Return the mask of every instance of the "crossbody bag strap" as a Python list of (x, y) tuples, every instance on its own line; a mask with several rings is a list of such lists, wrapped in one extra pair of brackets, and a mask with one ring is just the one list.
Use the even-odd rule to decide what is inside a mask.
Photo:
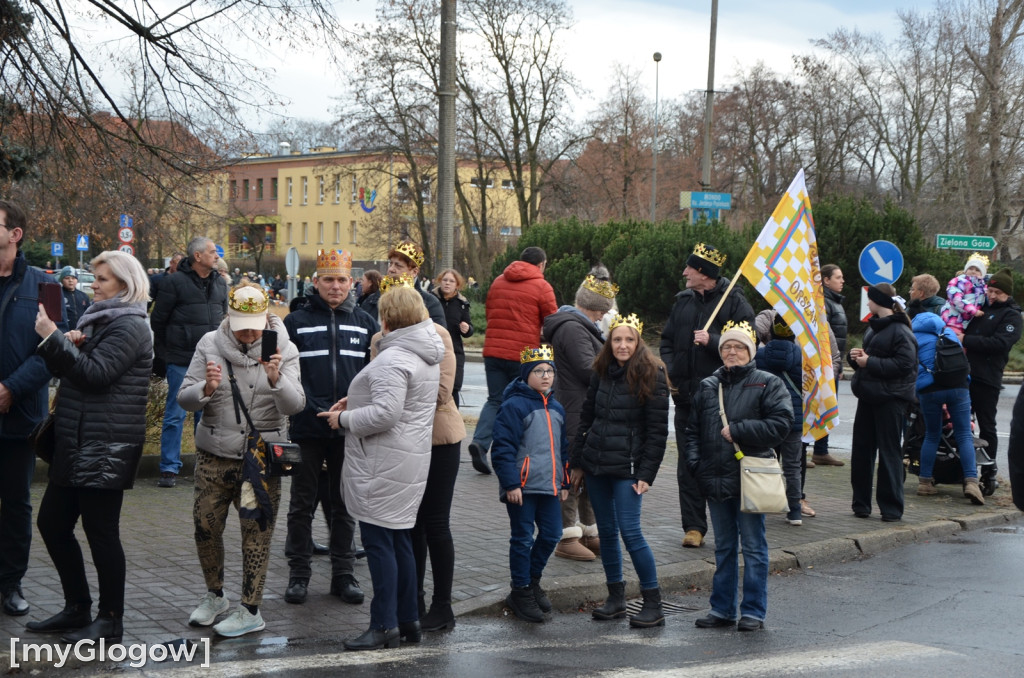
[(239, 409), (244, 415), (247, 423), (252, 431), (258, 431), (254, 425), (248, 410), (245, 405), (234, 375), (233, 369), (230, 361), (225, 361), (227, 366), (233, 402), (235, 408), (236, 422), (241, 424), (241, 419)]
[[(724, 426), (729, 426), (725, 409), (723, 387), (720, 380), (719, 382), (718, 387), (718, 394), (720, 409), (720, 416)], [(732, 442), (735, 451), (735, 456), (737, 460), (742, 459), (744, 455), (735, 441)]]

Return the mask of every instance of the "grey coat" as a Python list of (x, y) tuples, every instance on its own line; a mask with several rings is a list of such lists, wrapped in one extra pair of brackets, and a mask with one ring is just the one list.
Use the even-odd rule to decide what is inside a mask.
[(354, 519), (389, 529), (412, 529), (425, 488), (430, 461), (431, 437), (440, 373), (439, 365), (446, 354), (444, 345), (431, 320), (427, 319), (414, 325), (387, 333), (380, 341), (380, 354), (353, 379), (348, 390), (347, 409), (340, 415), (340, 423), (345, 429), (345, 461), (342, 471), (343, 494), (349, 513)]

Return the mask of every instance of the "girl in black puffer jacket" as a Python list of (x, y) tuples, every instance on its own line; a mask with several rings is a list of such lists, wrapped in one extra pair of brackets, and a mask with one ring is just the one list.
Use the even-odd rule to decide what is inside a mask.
[(593, 618), (603, 620), (624, 617), (626, 613), (619, 532), (639, 577), (644, 604), (640, 613), (630, 618), (630, 625), (638, 628), (664, 625), (654, 556), (640, 529), (642, 497), (653, 483), (663, 458), (668, 430), (668, 382), (664, 364), (649, 351), (641, 339), (642, 324), (634, 313), (627, 318), (617, 316), (611, 327), (610, 335), (594, 363), (594, 373), (583, 407), (580, 424), (571, 452), (572, 483), (576, 490), (584, 477), (597, 523), (609, 596), (605, 604), (593, 611)]

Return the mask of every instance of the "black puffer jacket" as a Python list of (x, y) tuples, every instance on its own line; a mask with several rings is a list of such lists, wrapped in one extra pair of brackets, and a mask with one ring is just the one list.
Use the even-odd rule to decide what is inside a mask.
[(175, 272), (161, 281), (151, 318), (156, 355), (168, 364), (188, 366), (199, 340), (207, 333), (218, 328), (227, 311), (227, 286), (223, 278), (213, 270), (205, 280), (192, 270), (190, 259), (183, 259)]
[(132, 487), (145, 440), (147, 403), (152, 362), (151, 336), (141, 303), (142, 316), (122, 316), (105, 323), (92, 326), (84, 343), (78, 348), (59, 330), (40, 344), (37, 350), (53, 374), (61, 378), (55, 417), (56, 450), (49, 471), (50, 481), (59, 486), (100, 489), (128, 489)]
[(604, 344), (598, 326), (574, 307), (566, 305), (561, 307), (557, 312), (546, 317), (542, 326), (542, 339), (552, 345), (557, 371), (554, 386), (555, 396), (566, 411), (566, 430), (570, 440), (574, 440), (583, 407), (593, 374), (593, 362)]
[(668, 390), (664, 367), (658, 366), (657, 382), (650, 397), (642, 404), (631, 394), (626, 377), (627, 366), (609, 365), (607, 377), (603, 379), (595, 372), (590, 383), (570, 456), (570, 468), (580, 468), (592, 475), (634, 479), (653, 484), (663, 458), (668, 432)]
[(696, 391), (701, 381), (712, 374), (722, 363), (718, 350), (718, 344), (722, 326), (731, 320), (737, 323), (745, 321), (754, 327), (754, 311), (740, 290), (730, 293), (709, 329), (710, 339), (707, 346), (698, 346), (693, 343), (694, 330), (703, 329), (729, 284), (730, 280), (721, 276), (712, 290), (702, 293), (687, 289), (676, 295), (676, 300), (661, 336), (660, 355), (667, 367), (671, 383), (678, 389), (679, 397), (687, 401)]
[(916, 401), (917, 357), (917, 342), (911, 329), (891, 315), (884, 317), (872, 317), (863, 339), (863, 350), (869, 356), (865, 368), (860, 368), (848, 355), (847, 359), (855, 371), (851, 383), (852, 392), (857, 397), (875, 404), (893, 400), (911, 402)]
[[(443, 326), (448, 329), (453, 345), (454, 353), (458, 356), (464, 356), (463, 338), (471, 337), (474, 331), (470, 314), (470, 303), (462, 294), (458, 293), (446, 300), (441, 293), (440, 288), (436, 288), (433, 293), (438, 299), (447, 322)], [(460, 327), (460, 322), (466, 322), (469, 327), (468, 333), (462, 334)]]
[(848, 322), (845, 311), (843, 307), (844, 297), (839, 293), (833, 291), (825, 286), (824, 292), (827, 320), (836, 337), (839, 347), (839, 351), (844, 355), (846, 350), (848, 331)]
[(723, 425), (720, 415), (718, 389), (721, 382), (730, 434), (745, 456), (773, 457), (773, 449), (784, 440), (794, 421), (793, 405), (785, 384), (779, 377), (756, 368), (753, 360), (745, 365), (728, 369), (723, 367), (702, 382), (695, 396), (686, 430), (685, 459), (704, 496), (710, 500), (722, 501), (740, 496), (740, 472), (734, 446), (721, 435)]
[(981, 307), (985, 314), (971, 320), (964, 332), (963, 343), (970, 365), (972, 381), (996, 387), (1001, 387), (1003, 374), (1011, 347), (1021, 338), (1022, 326), (1021, 307), (1011, 298), (1004, 302), (994, 302)]

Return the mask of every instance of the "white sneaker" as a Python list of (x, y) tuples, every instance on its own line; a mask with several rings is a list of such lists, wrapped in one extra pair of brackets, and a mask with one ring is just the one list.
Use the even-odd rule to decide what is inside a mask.
[(248, 611), (244, 606), (239, 605), (239, 607), (227, 617), (212, 628), (217, 634), (227, 637), (235, 637), (262, 630), (265, 628), (265, 623), (259, 611), (254, 615)]
[(202, 598), (198, 606), (191, 614), (189, 620), (189, 625), (194, 626), (209, 626), (213, 624), (217, 616), (225, 612), (229, 609), (229, 602), (226, 596), (218, 596), (212, 592), (207, 592)]

